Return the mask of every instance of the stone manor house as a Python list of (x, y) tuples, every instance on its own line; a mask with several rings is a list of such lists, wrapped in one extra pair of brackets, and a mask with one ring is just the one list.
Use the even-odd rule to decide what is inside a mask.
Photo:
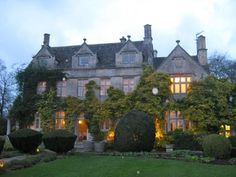
[[(120, 38), (120, 42), (100, 44), (88, 44), (85, 38), (82, 45), (54, 47), (50, 46), (50, 34), (44, 34), (44, 39), (42, 47), (37, 54), (33, 57), (32, 64), (46, 67), (49, 69), (60, 69), (67, 74), (67, 78), (57, 82), (57, 96), (62, 97), (71, 96), (84, 99), (86, 91), (85, 86), (90, 80), (94, 80), (100, 87), (100, 91), (96, 94), (102, 101), (107, 97), (107, 89), (111, 86), (121, 89), (126, 93), (132, 91), (138, 82), (143, 69), (143, 64), (151, 64), (156, 71), (170, 74), (172, 84), (171, 89), (176, 100), (186, 95), (189, 84), (194, 80), (198, 80), (208, 74), (207, 50), (206, 47), (205, 37), (201, 35), (197, 37), (197, 55), (189, 55), (180, 45), (180, 40), (176, 41), (176, 46), (167, 57), (157, 57), (157, 51), (153, 49), (151, 25), (144, 25), (144, 36), (143, 40), (137, 41), (132, 41), (130, 36)], [(192, 124), (181, 117), (180, 112), (170, 110), (166, 115), (165, 131), (171, 131), (177, 128), (188, 129)], [(80, 114), (75, 122), (75, 133), (79, 138), (79, 140), (90, 138), (88, 128), (84, 120), (83, 113)], [(55, 112), (56, 129), (64, 128), (65, 124), (65, 114), (63, 111)], [(37, 89), (38, 94), (45, 92), (47, 83), (44, 81), (39, 81)], [(41, 131), (40, 124), (40, 118), (36, 115), (35, 121), (31, 128)], [(103, 131), (108, 131), (110, 124), (109, 120), (103, 122), (101, 127)]]

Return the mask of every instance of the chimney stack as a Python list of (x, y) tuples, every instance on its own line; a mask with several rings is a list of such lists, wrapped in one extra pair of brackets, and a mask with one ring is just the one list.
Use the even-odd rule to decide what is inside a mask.
[(127, 42), (126, 41), (126, 39), (123, 35), (121, 39), (120, 37), (120, 42), (123, 43)]
[(144, 26), (144, 41), (147, 42), (152, 42), (152, 38), (151, 25), (147, 24)]
[(157, 54), (158, 54), (157, 50), (154, 50), (153, 53), (153, 57), (156, 58), (157, 58)]
[(49, 46), (50, 38), (50, 34), (45, 33), (44, 35), (44, 39), (43, 43), (45, 46)]
[(197, 38), (197, 54), (198, 60), (201, 65), (206, 65), (208, 64), (207, 53), (205, 38), (205, 36), (201, 35), (198, 37)]

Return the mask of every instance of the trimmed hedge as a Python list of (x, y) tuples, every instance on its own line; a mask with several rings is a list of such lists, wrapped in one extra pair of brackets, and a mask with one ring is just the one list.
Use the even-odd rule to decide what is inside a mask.
[(0, 155), (2, 151), (5, 143), (5, 137), (0, 137)]
[(192, 132), (188, 131), (184, 131), (181, 129), (177, 129), (174, 131), (167, 134), (170, 135), (172, 140), (171, 143), (174, 144), (174, 148), (179, 150), (183, 149), (194, 150), (202, 150), (202, 148), (199, 142), (199, 137), (198, 135), (194, 135)]
[(232, 147), (236, 147), (236, 136), (231, 136), (228, 138), (231, 143)]
[(224, 159), (229, 157), (230, 155), (231, 149), (231, 145), (228, 139), (222, 136), (216, 134), (212, 134), (205, 137), (204, 136), (202, 147), (203, 145), (203, 148), (204, 154), (210, 157), (213, 157), (217, 159)]
[(6, 135), (7, 125), (7, 120), (2, 118), (0, 118), (0, 136), (5, 135)]
[(74, 148), (74, 144), (77, 136), (65, 130), (56, 130), (51, 132), (50, 132), (44, 135), (43, 138), (43, 142), (46, 148), (55, 152), (60, 153), (65, 153)]
[(114, 146), (116, 150), (120, 151), (121, 152), (132, 152), (147, 151), (151, 151), (153, 148), (155, 140), (155, 127), (154, 120), (151, 118), (145, 113), (140, 111), (134, 110), (132, 110), (123, 117), (119, 122), (115, 130)]
[(21, 129), (14, 132), (9, 135), (9, 139), (14, 148), (20, 151), (27, 153), (35, 153), (38, 146), (41, 144), (42, 140), (42, 135), (40, 132), (30, 129)]

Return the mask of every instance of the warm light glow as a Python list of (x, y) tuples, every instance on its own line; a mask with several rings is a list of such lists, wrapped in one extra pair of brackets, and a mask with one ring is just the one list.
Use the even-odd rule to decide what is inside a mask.
[(79, 120), (78, 123), (81, 124), (82, 124), (82, 120)]
[(0, 168), (3, 168), (5, 164), (3, 160), (1, 160), (0, 163)]
[(192, 79), (191, 77), (187, 77), (183, 76), (182, 77), (174, 76), (172, 77), (171, 78), (171, 83), (172, 81), (171, 88), (172, 93), (187, 93), (189, 87), (189, 83), (191, 83)]
[(107, 141), (111, 141), (114, 140), (115, 133), (113, 132), (115, 131), (109, 131), (107, 134), (107, 138), (106, 136)]
[(222, 125), (220, 126), (222, 130), (223, 131), (219, 134), (225, 136), (227, 138), (231, 136), (231, 131), (230, 133), (231, 129), (230, 125)]
[(225, 125), (225, 129), (226, 131), (230, 131), (231, 130), (229, 125)]
[(39, 148), (37, 148), (36, 151), (38, 154), (40, 152)]
[(161, 127), (160, 121), (156, 119), (155, 125), (156, 131), (155, 135), (156, 139), (162, 139), (163, 137), (163, 133)]

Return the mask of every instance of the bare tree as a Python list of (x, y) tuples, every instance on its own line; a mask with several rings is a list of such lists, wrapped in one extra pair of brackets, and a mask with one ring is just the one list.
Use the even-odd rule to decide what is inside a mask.
[(236, 61), (232, 60), (231, 57), (226, 54), (223, 54), (215, 52), (214, 54), (210, 56), (209, 61), (209, 67), (210, 73), (214, 75), (218, 78), (225, 78), (230, 79), (231, 82), (236, 83)]
[(15, 85), (14, 72), (8, 72), (7, 68), (6, 67), (2, 61), (0, 59), (0, 117), (2, 118), (6, 116), (8, 112), (10, 106), (14, 98), (14, 94), (13, 94), (15, 89)]

